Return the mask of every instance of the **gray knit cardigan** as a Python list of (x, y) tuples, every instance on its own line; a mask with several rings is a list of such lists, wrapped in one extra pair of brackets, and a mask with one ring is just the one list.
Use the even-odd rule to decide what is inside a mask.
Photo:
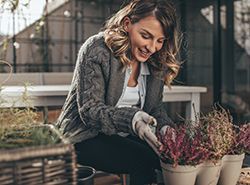
[[(96, 136), (99, 132), (109, 135), (115, 134), (122, 132), (133, 134), (131, 124), (134, 114), (141, 109), (132, 107), (115, 107), (116, 104), (122, 93), (125, 78), (125, 74), (122, 63), (116, 58), (104, 42), (103, 34), (102, 32), (89, 38), (82, 46), (79, 51), (75, 69), (70, 90), (56, 125), (64, 136), (66, 138), (72, 143), (76, 143)], [(143, 110), (157, 119), (158, 125), (158, 129), (167, 124), (172, 123), (162, 106), (162, 94), (164, 85), (163, 81), (153, 75), (147, 75), (146, 92), (146, 98)]]

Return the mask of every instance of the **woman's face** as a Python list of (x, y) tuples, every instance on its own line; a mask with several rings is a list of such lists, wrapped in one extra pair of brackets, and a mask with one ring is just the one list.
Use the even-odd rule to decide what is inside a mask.
[(148, 16), (133, 24), (131, 22), (130, 18), (126, 17), (124, 20), (124, 25), (125, 29), (128, 33), (130, 41), (131, 46), (131, 50), (132, 60), (134, 61), (144, 62), (148, 60), (150, 56), (161, 49), (163, 45), (165, 38), (164, 34), (163, 29), (159, 21), (153, 16)]

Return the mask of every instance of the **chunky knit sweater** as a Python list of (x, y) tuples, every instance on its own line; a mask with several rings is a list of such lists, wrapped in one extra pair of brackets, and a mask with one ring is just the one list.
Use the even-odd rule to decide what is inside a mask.
[[(100, 133), (108, 135), (116, 134), (120, 132), (124, 132), (134, 134), (131, 125), (134, 114), (141, 109), (133, 107), (117, 107), (115, 106), (122, 93), (125, 76), (125, 71), (121, 62), (113, 54), (104, 42), (103, 34), (101, 31), (100, 33), (89, 38), (82, 46), (79, 51), (70, 90), (56, 125), (65, 137), (72, 143), (76, 143), (94, 137)], [(157, 119), (159, 129), (164, 125), (172, 123), (171, 122), (162, 106), (162, 95), (164, 82), (154, 75), (147, 75), (146, 92), (146, 98), (143, 110)]]

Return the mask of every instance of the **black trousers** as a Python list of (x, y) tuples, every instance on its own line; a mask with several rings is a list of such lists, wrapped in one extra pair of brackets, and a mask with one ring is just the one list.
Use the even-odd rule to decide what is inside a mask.
[(147, 143), (136, 137), (132, 136), (122, 137), (118, 135), (106, 136), (108, 135), (100, 134), (99, 135), (91, 139), (75, 144), (75, 147), (77, 155), (78, 163), (91, 166), (98, 170), (118, 174), (125, 173), (130, 175), (130, 185), (142, 185), (150, 183), (155, 182), (156, 178), (155, 169), (161, 169), (160, 166), (159, 158)]

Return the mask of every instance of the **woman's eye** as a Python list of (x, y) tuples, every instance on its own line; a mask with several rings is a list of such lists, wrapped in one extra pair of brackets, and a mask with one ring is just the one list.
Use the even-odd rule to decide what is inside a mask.
[(163, 44), (164, 42), (164, 40), (158, 40), (158, 43)]
[(142, 38), (147, 39), (148, 39), (150, 38), (151, 37), (145, 34), (141, 34)]

